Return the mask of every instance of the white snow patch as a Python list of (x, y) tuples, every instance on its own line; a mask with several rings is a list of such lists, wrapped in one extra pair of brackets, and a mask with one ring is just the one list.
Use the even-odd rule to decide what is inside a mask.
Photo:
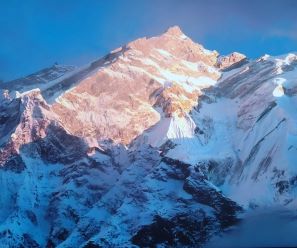
[(256, 61), (258, 62), (263, 61), (267, 61), (271, 56), (267, 54), (266, 54), (262, 56)]
[(216, 74), (219, 75), (220, 73), (217, 69), (204, 63), (205, 62), (199, 62), (195, 63), (188, 61), (184, 60), (180, 61), (189, 69), (193, 71), (199, 71), (204, 72), (206, 71), (212, 74)]
[(173, 57), (173, 55), (167, 51), (162, 49), (155, 49), (157, 52), (164, 56), (169, 57)]
[(277, 84), (277, 87), (274, 89), (273, 94), (274, 97), (280, 97), (284, 95), (284, 89), (282, 85), (286, 82), (286, 79), (284, 78), (275, 78), (274, 81), (275, 84)]
[(286, 65), (290, 65), (292, 62), (297, 60), (297, 55), (292, 53), (289, 53), (289, 54), (276, 57), (275, 57), (277, 72), (277, 74), (282, 74), (284, 72), (282, 68), (282, 66)]
[(273, 96), (276, 97), (280, 97), (284, 95), (284, 90), (282, 86), (283, 85), (279, 85), (274, 89), (273, 94)]
[(216, 50), (212, 51), (204, 48), (202, 50), (204, 54), (208, 55), (212, 55), (218, 52), (214, 51)]
[(159, 123), (158, 123), (150, 130), (145, 134), (145, 142), (155, 147), (157, 147), (161, 145), (167, 141), (169, 139), (189, 139), (193, 138), (194, 134), (194, 131), (196, 126), (192, 119), (189, 116), (183, 117), (174, 116), (170, 118), (162, 118)]
[(188, 38), (185, 34), (184, 34), (183, 34), (178, 37), (181, 37), (179, 38), (184, 40)]
[(206, 76), (192, 77), (181, 74), (177, 74), (172, 72), (168, 70), (162, 70), (164, 69), (160, 70), (161, 75), (168, 81), (172, 81), (178, 84), (184, 88), (187, 91), (191, 93), (192, 92), (195, 90), (199, 89), (204, 88), (215, 85), (217, 81), (210, 78)]

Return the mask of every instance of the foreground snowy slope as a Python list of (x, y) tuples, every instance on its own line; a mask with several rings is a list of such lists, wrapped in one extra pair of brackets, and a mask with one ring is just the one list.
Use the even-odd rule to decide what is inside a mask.
[(136, 40), (81, 68), (55, 65), (25, 78), (1, 84), (0, 113), (0, 182), (2, 190), (0, 201), (0, 243), (5, 247), (152, 247), (159, 245), (166, 247), (185, 247), (202, 246), (213, 236), (237, 224), (245, 209), (280, 204), (293, 209), (296, 205), (297, 116), (296, 111), (297, 77), (297, 56), (293, 54), (276, 57), (265, 56), (251, 62), (243, 55), (235, 52), (227, 56), (221, 56), (215, 51), (210, 51), (195, 43), (177, 27), (173, 27), (160, 36)]
[[(224, 193), (241, 204), (247, 205), (270, 205), (276, 203), (295, 206), (296, 202), (296, 173), (297, 121), (296, 117), (297, 57), (294, 53), (275, 58), (266, 56), (224, 73), (216, 87), (205, 90), (203, 99), (199, 102), (199, 106), (193, 109), (186, 122), (181, 124), (185, 133), (179, 137), (175, 137), (173, 141), (177, 146), (168, 152), (167, 156), (192, 164), (200, 164), (211, 181), (222, 189)], [(168, 133), (173, 133), (169, 128)], [(171, 128), (176, 128), (173, 124)]]

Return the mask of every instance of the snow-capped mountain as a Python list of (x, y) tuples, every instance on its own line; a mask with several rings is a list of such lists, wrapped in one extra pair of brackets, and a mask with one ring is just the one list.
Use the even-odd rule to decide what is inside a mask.
[(291, 54), (275, 57), (266, 55), (256, 60), (249, 60), (246, 56), (236, 52), (223, 56), (194, 42), (177, 27), (173, 27), (157, 37), (139, 39), (117, 49), (100, 59), (80, 68), (56, 65), (24, 78), (0, 84), (0, 183), (2, 190), (0, 198), (0, 244), (4, 247), (200, 247), (207, 243), (210, 238), (237, 224), (245, 211), (257, 207), (281, 205), (290, 208), (296, 207), (297, 162), (297, 54)]

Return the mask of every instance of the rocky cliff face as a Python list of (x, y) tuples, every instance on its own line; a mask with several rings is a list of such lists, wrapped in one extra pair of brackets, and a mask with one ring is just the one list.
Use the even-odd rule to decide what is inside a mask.
[(139, 39), (115, 50), (106, 56), (81, 68), (56, 65), (21, 79), (1, 84), (2, 94), (0, 100), (0, 181), (2, 192), (0, 199), (0, 243), (7, 247), (151, 247), (159, 245), (166, 247), (185, 247), (202, 246), (213, 236), (238, 223), (241, 214), (245, 209), (278, 204), (294, 207), (296, 203), (296, 120), (297, 56), (293, 54), (276, 57), (264, 56), (257, 60), (250, 61), (243, 55), (236, 53), (222, 57), (215, 51), (210, 51), (195, 43), (177, 27), (173, 27), (160, 36)]
[(62, 94), (52, 106), (53, 111), (57, 113), (66, 127), (74, 134), (81, 137), (86, 137), (98, 140), (110, 138), (119, 143), (128, 144), (145, 130), (160, 121), (160, 113), (156, 110), (157, 106), (163, 109), (164, 114), (168, 116), (175, 114), (182, 115), (188, 112), (196, 104), (201, 89), (213, 84), (219, 77), (220, 73), (212, 67), (216, 63), (217, 53), (207, 51), (200, 45), (196, 44), (183, 34), (178, 27), (174, 27), (159, 37), (143, 38), (130, 43), (112, 52), (105, 58), (101, 66), (90, 73), (75, 86)]
[(234, 69), (234, 67), (244, 63), (248, 61), (247, 60), (246, 56), (237, 52), (234, 52), (226, 56), (221, 56), (218, 58), (216, 66), (222, 70), (227, 70)]

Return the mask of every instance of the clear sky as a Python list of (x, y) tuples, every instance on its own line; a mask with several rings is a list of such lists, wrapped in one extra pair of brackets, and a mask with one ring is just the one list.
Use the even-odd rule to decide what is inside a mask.
[(100, 57), (112, 50), (134, 39), (145, 36), (155, 36), (163, 32), (170, 26), (179, 25), (184, 32), (195, 41), (202, 44), (209, 49), (214, 49), (223, 54), (227, 54), (233, 51), (238, 51), (245, 54), (249, 57), (255, 58), (266, 53), (273, 55), (283, 54), (292, 51), (297, 51), (297, 0), (173, 0), (0, 0), (0, 79), (9, 80), (28, 74), (55, 63), (81, 65)]

